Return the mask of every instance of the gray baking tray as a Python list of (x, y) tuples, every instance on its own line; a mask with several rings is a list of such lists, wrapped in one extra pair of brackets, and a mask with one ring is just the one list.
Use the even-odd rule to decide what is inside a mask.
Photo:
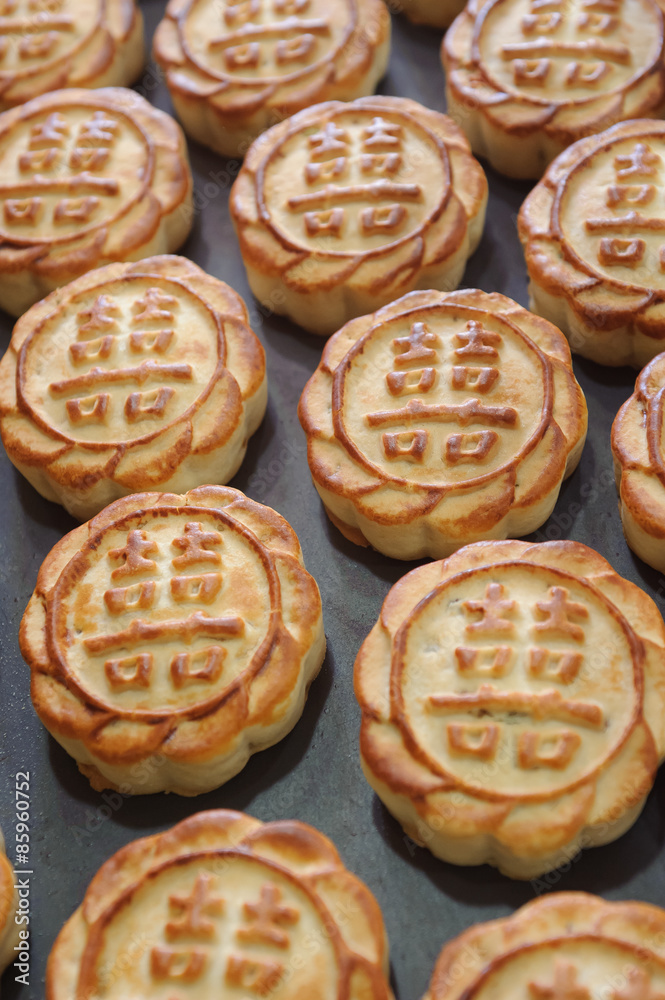
[[(476, 922), (507, 914), (543, 889), (510, 880), (488, 867), (460, 868), (440, 862), (408, 839), (365, 782), (359, 764), (357, 746), (359, 713), (352, 691), (353, 660), (391, 585), (412, 566), (351, 545), (328, 522), (309, 477), (304, 438), (295, 413), (300, 392), (318, 362), (324, 342), (269, 314), (251, 298), (228, 213), (228, 191), (238, 166), (190, 142), (198, 205), (192, 234), (180, 252), (236, 289), (248, 302), (254, 328), (267, 350), (271, 397), (264, 423), (252, 440), (243, 467), (231, 484), (282, 513), (298, 532), (308, 569), (320, 584), (329, 649), (320, 675), (312, 686), (304, 714), (292, 733), (278, 745), (253, 757), (241, 774), (220, 789), (192, 800), (159, 794), (131, 799), (94, 792), (73, 761), (48, 735), (33, 713), (29, 697), (29, 673), (19, 653), (16, 633), (41, 563), (51, 546), (76, 523), (57, 506), (41, 498), (0, 453), (0, 820), (13, 859), (14, 789), (16, 772), (30, 772), (31, 828), (30, 880), (30, 986), (17, 985), (13, 966), (2, 976), (2, 1000), (42, 1000), (46, 959), (57, 932), (79, 903), (93, 874), (112, 853), (133, 839), (165, 829), (195, 811), (219, 806), (243, 810), (265, 821), (293, 817), (316, 826), (334, 840), (347, 865), (369, 885), (382, 907), (390, 942), (393, 987), (399, 1000), (416, 1000), (423, 994), (442, 943)], [(575, 358), (575, 371), (590, 406), (589, 436), (579, 469), (564, 485), (553, 516), (531, 540), (573, 538), (596, 548), (621, 574), (644, 588), (665, 611), (665, 579), (635, 558), (624, 543), (613, 482), (609, 434), (613, 417), (634, 386), (635, 371), (604, 368)], [(593, 891), (607, 898), (665, 903), (665, 772), (661, 774), (636, 825), (616, 843), (586, 852), (550, 877), (551, 889)], [(504, 179), (488, 169), (490, 200), (485, 234), (465, 273), (463, 285), (503, 293), (527, 306), (526, 275), (516, 231), (517, 211), (530, 186)], [(439, 60), (440, 32), (415, 27), (395, 16), (392, 58), (380, 92), (413, 98), (437, 110), (445, 110), (444, 79)], [(152, 64), (136, 88), (160, 109), (171, 111), (170, 96)], [(158, 0), (142, 2), (149, 40), (166, 4)], [(0, 345), (5, 351), (13, 323), (0, 315)]]

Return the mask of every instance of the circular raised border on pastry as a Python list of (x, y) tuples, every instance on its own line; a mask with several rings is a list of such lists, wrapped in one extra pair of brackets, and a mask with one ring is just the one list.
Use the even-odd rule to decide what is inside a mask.
[(608, 843), (626, 831), (638, 817), (665, 752), (662, 691), (665, 677), (665, 625), (654, 603), (643, 591), (621, 577), (592, 548), (570, 541), (536, 544), (514, 541), (488, 541), (466, 546), (449, 558), (411, 571), (390, 590), (378, 621), (361, 648), (355, 663), (355, 691), (362, 710), (360, 754), (367, 780), (410, 837), (442, 859), (462, 866), (489, 863), (511, 878), (532, 879), (571, 860), (581, 848)]
[(560, 331), (506, 297), (473, 289), (444, 294), (436, 291), (412, 292), (373, 314), (348, 323), (327, 343), (319, 366), (305, 388), (299, 406), (299, 417), (308, 439), (308, 461), (315, 486), (333, 523), (352, 541), (400, 559), (439, 558), (472, 541), (528, 534), (544, 522), (552, 511), (563, 479), (576, 468), (585, 441), (587, 420), (585, 399), (573, 375), (568, 347)]
[(528, 272), (531, 309), (561, 326), (574, 352), (602, 364), (642, 366), (663, 348), (665, 341), (665, 282), (662, 263), (665, 259), (665, 213), (658, 207), (665, 191), (665, 123), (646, 119), (621, 123), (599, 134), (581, 140), (561, 154), (527, 197), (519, 213), (519, 234), (524, 248)]
[(300, 324), (310, 332), (328, 336), (352, 318), (379, 307), (415, 288), (432, 287), (450, 290), (460, 282), (468, 257), (476, 248), (482, 235), (488, 192), (487, 181), (464, 136), (451, 119), (402, 97), (368, 97), (349, 103), (332, 102), (315, 106), (274, 127), (253, 143), (231, 191), (230, 207), (251, 289), (260, 302)]
[(143, 17), (134, 0), (66, 0), (56, 3), (51, 0), (42, 0), (41, 5), (22, 2), (11, 13), (0, 16), (0, 112), (63, 87), (79, 86), (89, 88), (131, 85), (140, 74), (145, 62)]
[(120, 499), (60, 541), (46, 558), (20, 628), (21, 650), (32, 672), (31, 695), (36, 712), (50, 733), (76, 760), (95, 788), (114, 787), (131, 794), (171, 791), (191, 796), (216, 788), (239, 771), (252, 753), (276, 743), (291, 730), (302, 713), (309, 684), (320, 669), (326, 647), (317, 584), (304, 568), (298, 539), (286, 521), (270, 508), (255, 503), (235, 489), (204, 485), (184, 495), (144, 493)]
[(622, 525), (628, 545), (645, 563), (665, 573), (665, 457), (663, 437), (663, 398), (665, 394), (665, 352), (651, 360), (637, 378), (634, 392), (620, 409), (613, 423), (611, 440)]
[(171, 0), (154, 37), (154, 57), (163, 69), (176, 111), (188, 135), (225, 156), (243, 156), (254, 139), (265, 129), (311, 105), (328, 100), (349, 101), (372, 93), (387, 68), (390, 42), (390, 16), (382, 0), (245, 0), (235, 3), (206, 0)]
[(278, 1000), (315, 995), (323, 1000), (343, 1000), (362, 996), (364, 1000), (394, 1000), (388, 982), (388, 946), (381, 911), (372, 893), (344, 865), (331, 841), (312, 827), (297, 821), (261, 822), (237, 811), (217, 810), (194, 814), (166, 832), (134, 841), (111, 857), (93, 878), (81, 904), (59, 934), (49, 958), (46, 976), (46, 1000), (77, 1000), (126, 996), (128, 990), (146, 998), (170, 979), (188, 981), (190, 995), (203, 997), (222, 990), (224, 996), (271, 995)]
[(429, 988), (422, 1000), (484, 1000), (493, 987), (505, 995), (505, 989), (536, 998), (557, 995), (589, 999), (603, 989), (612, 1000), (625, 1000), (629, 997), (655, 997), (661, 995), (665, 986), (665, 911), (653, 905), (634, 901), (609, 902), (586, 892), (556, 892), (529, 902), (509, 917), (477, 924), (444, 945), (436, 963)]
[(547, 164), (573, 142), (625, 119), (662, 116), (665, 111), (665, 45), (663, 5), (660, 0), (624, 0), (611, 14), (588, 11), (578, 0), (542, 11), (530, 0), (471, 0), (444, 36), (441, 52), (445, 72), (448, 111), (466, 132), (475, 155), (485, 156), (497, 171), (515, 178), (540, 178)]
[(129, 264), (113, 264), (86, 274), (33, 306), (16, 324), (10, 345), (0, 364), (0, 433), (10, 459), (43, 496), (63, 504), (70, 513), (84, 521), (121, 495), (156, 488), (179, 492), (207, 483), (225, 483), (235, 474), (266, 409), (267, 387), (264, 350), (248, 324), (248, 314), (242, 299), (225, 283), (209, 275), (185, 258), (165, 255)]
[(183, 243), (191, 227), (192, 180), (184, 137), (175, 121), (132, 91), (120, 87), (95, 90), (69, 89), (46, 94), (0, 115), (0, 303), (0, 307), (17, 316), (49, 292), (99, 266), (115, 261), (134, 260), (175, 250)]

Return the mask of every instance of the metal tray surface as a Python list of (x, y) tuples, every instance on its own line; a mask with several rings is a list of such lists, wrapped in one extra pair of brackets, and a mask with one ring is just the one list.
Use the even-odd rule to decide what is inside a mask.
[[(16, 772), (31, 772), (30, 932), (31, 968), (29, 986), (17, 984), (13, 965), (2, 978), (2, 1000), (43, 1000), (46, 959), (58, 931), (80, 902), (91, 877), (113, 852), (137, 837), (164, 830), (196, 810), (224, 807), (245, 811), (264, 821), (293, 817), (316, 826), (334, 841), (348, 867), (368, 884), (382, 907), (390, 942), (392, 983), (398, 1000), (417, 1000), (424, 993), (441, 944), (475, 923), (508, 914), (543, 890), (541, 886), (511, 881), (487, 866), (464, 869), (440, 862), (409, 840), (366, 783), (358, 759), (359, 712), (352, 690), (352, 666), (360, 644), (375, 621), (389, 588), (412, 566), (352, 545), (329, 523), (312, 484), (296, 408), (304, 384), (317, 365), (324, 342), (260, 308), (249, 291), (228, 212), (228, 191), (239, 165), (190, 142), (197, 208), (192, 234), (180, 252), (236, 289), (247, 300), (253, 326), (266, 347), (271, 391), (266, 418), (250, 444), (243, 466), (231, 484), (283, 514), (299, 534), (307, 566), (321, 588), (328, 645), (324, 667), (312, 687), (302, 720), (280, 744), (254, 756), (238, 776), (214, 792), (190, 800), (167, 794), (130, 798), (93, 791), (70, 757), (50, 738), (34, 714), (29, 697), (29, 672), (18, 651), (17, 630), (44, 556), (75, 523), (60, 507), (41, 498), (0, 453), (0, 817), (10, 856), (14, 860), (14, 785)], [(564, 485), (553, 516), (530, 540), (572, 538), (596, 548), (620, 574), (644, 588), (665, 611), (665, 579), (633, 556), (623, 538), (613, 483), (609, 433), (617, 409), (632, 391), (636, 373), (629, 369), (607, 369), (576, 358), (573, 365), (589, 403), (589, 436), (579, 468)], [(631, 830), (613, 844), (587, 851), (548, 878), (552, 890), (587, 890), (609, 898), (665, 903), (665, 773), (661, 772), (642, 814)], [(526, 273), (516, 230), (516, 215), (531, 185), (507, 180), (486, 167), (491, 190), (485, 234), (464, 275), (463, 286), (502, 292), (527, 305)], [(435, 109), (445, 111), (444, 80), (439, 60), (440, 32), (415, 27), (396, 15), (390, 68), (379, 92), (414, 98)], [(173, 110), (160, 74), (152, 63), (136, 88), (160, 109)], [(143, 0), (148, 40), (164, 10), (164, 0)], [(0, 346), (5, 352), (13, 324), (4, 314), (0, 318)]]

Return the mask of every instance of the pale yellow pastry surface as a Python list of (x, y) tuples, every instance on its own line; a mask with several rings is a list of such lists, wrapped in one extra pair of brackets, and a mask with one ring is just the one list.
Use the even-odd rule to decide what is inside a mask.
[(450, 118), (405, 98), (372, 97), (345, 104), (334, 102), (315, 106), (272, 129), (254, 143), (232, 189), (230, 207), (251, 289), (259, 301), (274, 312), (286, 315), (310, 332), (328, 336), (352, 318), (371, 311), (415, 288), (455, 289), (461, 280), (467, 260), (481, 239), (489, 190), (484, 172), (472, 155), (463, 133)]
[(556, 892), (527, 903), (510, 917), (477, 924), (444, 946), (437, 961), (429, 989), (422, 1000), (460, 1000), (467, 997), (482, 1000), (509, 995), (584, 1000), (606, 994), (610, 1000), (645, 1000), (663, 995), (665, 988), (665, 911), (656, 906), (634, 901), (609, 902), (586, 892)]
[(264, 350), (250, 327), (244, 302), (231, 288), (181, 256), (163, 255), (131, 264), (113, 264), (86, 274), (33, 306), (16, 325), (8, 351), (0, 363), (0, 433), (9, 458), (43, 496), (60, 503), (83, 521), (120, 496), (150, 488), (182, 492), (205, 483), (225, 483), (234, 475), (243, 459), (250, 435), (257, 429), (266, 408), (267, 388)]
[(582, 139), (559, 156), (523, 203), (519, 216), (519, 230), (529, 274), (531, 308), (562, 328), (574, 352), (604, 365), (632, 365), (639, 368), (665, 347), (665, 124), (646, 119), (621, 123), (599, 134)]
[(318, 585), (305, 570), (297, 537), (283, 517), (228, 487), (203, 486), (184, 495), (145, 493), (118, 500), (58, 543), (44, 561), (20, 630), (21, 650), (32, 673), (31, 697), (38, 716), (55, 739), (74, 757), (95, 788), (115, 787), (128, 794), (170, 791), (193, 796), (217, 787), (241, 770), (251, 754), (277, 742), (292, 729), (302, 712), (309, 684), (318, 672), (326, 650)]
[(514, 879), (531, 879), (570, 862), (581, 849), (614, 841), (636, 821), (655, 779), (656, 770), (665, 753), (665, 626), (656, 605), (642, 590), (616, 574), (608, 562), (590, 548), (570, 540), (535, 544), (516, 541), (489, 541), (466, 546), (447, 559), (422, 566), (403, 577), (388, 594), (379, 619), (362, 646), (355, 663), (355, 690), (362, 712), (360, 743), (362, 767), (370, 784), (410, 837), (438, 857), (458, 865), (490, 864)]
[(312, 827), (292, 820), (263, 823), (244, 814), (222, 809), (195, 814), (162, 834), (136, 840), (110, 858), (93, 879), (80, 906), (65, 925), (50, 954), (46, 978), (46, 1000), (126, 1000), (130, 995), (153, 1000), (185, 994), (195, 1000), (218, 996), (230, 1000), (258, 997), (293, 1000), (316, 996), (322, 1000), (394, 1000), (388, 982), (388, 947), (380, 907), (366, 886), (346, 869), (332, 842)]
[(448, 294), (432, 291), (410, 293), (377, 312), (348, 323), (328, 342), (320, 363), (301, 396), (299, 415), (308, 440), (308, 460), (313, 480), (330, 517), (347, 538), (399, 559), (440, 558), (471, 541), (528, 534), (542, 524), (552, 511), (563, 479), (577, 466), (586, 437), (587, 413), (583, 394), (573, 375), (569, 350), (561, 332), (504, 296), (466, 289)]
[(662, 117), (665, 112), (665, 75), (664, 6), (662, 0), (620, 0), (616, 3), (590, 5), (583, 0), (543, 3), (539, 0), (471, 0), (446, 33), (442, 45), (448, 111), (466, 132), (475, 155), (485, 156), (496, 170), (513, 178), (540, 178), (548, 164), (570, 144), (583, 137), (602, 130), (616, 122), (641, 117)]
[(4, 0), (0, 5), (0, 111), (26, 102), (37, 96), (65, 87), (98, 88), (112, 86), (130, 86), (140, 74), (145, 62), (143, 20), (141, 11), (134, 0)]
[(372, 93), (387, 68), (390, 45), (390, 15), (381, 0), (170, 0), (153, 42), (154, 57), (165, 72), (174, 107), (188, 135), (225, 156), (242, 157), (259, 133), (306, 107), (328, 100), (349, 101)]
[(131, 261), (176, 250), (185, 240), (192, 224), (192, 180), (184, 137), (175, 121), (129, 89), (110, 87), (97, 90), (71, 88), (46, 94), (0, 115), (0, 307), (17, 317), (46, 294), (93, 269), (114, 261)]

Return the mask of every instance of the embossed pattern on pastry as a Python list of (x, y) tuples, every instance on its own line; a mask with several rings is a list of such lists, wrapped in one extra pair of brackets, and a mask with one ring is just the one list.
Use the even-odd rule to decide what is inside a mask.
[[(18, 913), (19, 901), (18, 892), (15, 886), (15, 878), (11, 864), (6, 856), (4, 838), (0, 830), (0, 973), (17, 959), (17, 953), (14, 949), (20, 940), (19, 935), (20, 928), (15, 919)], [(27, 929), (27, 925), (22, 924), (23, 927)]]
[(114, 86), (129, 86), (139, 76), (144, 64), (143, 17), (134, 0), (0, 0), (0, 112), (38, 96), (65, 87), (79, 86), (92, 88)]
[(331, 339), (300, 400), (299, 415), (308, 440), (308, 459), (314, 483), (334, 524), (352, 541), (400, 559), (439, 558), (474, 540), (529, 534), (545, 521), (552, 511), (563, 479), (577, 466), (586, 436), (587, 414), (585, 399), (572, 373), (570, 353), (561, 332), (504, 296), (466, 289), (448, 294), (432, 291), (410, 293), (376, 313), (350, 322)]
[(422, 1000), (485, 1000), (499, 996), (522, 996), (531, 1000), (588, 1000), (601, 995), (611, 1000), (657, 1000), (665, 994), (665, 911), (656, 906), (634, 901), (608, 902), (595, 895), (582, 892), (560, 892), (549, 894), (526, 904), (509, 917), (475, 925), (444, 946), (437, 961), (429, 988)]
[(207, 483), (225, 483), (235, 474), (245, 454), (249, 436), (257, 429), (265, 410), (267, 394), (264, 350), (249, 326), (244, 302), (231, 288), (182, 257), (164, 255), (131, 264), (112, 264), (83, 276), (35, 305), (17, 322), (9, 349), (0, 363), (0, 433), (10, 459), (42, 495), (61, 504), (83, 521), (123, 494), (158, 488), (180, 492)]
[(381, 0), (189, 0), (170, 0), (154, 38), (154, 57), (164, 70), (173, 104), (187, 134), (225, 156), (244, 156), (251, 142), (267, 128), (302, 109), (323, 101), (336, 100), (349, 101), (372, 93), (387, 68), (390, 42), (390, 15)]
[(638, 376), (634, 392), (619, 410), (612, 427), (612, 448), (623, 529), (628, 545), (644, 562), (665, 573), (665, 443), (663, 439), (663, 398), (665, 394), (665, 352), (654, 358)]
[(463, 126), (475, 154), (486, 157), (495, 169), (514, 178), (539, 178), (549, 162), (571, 143), (620, 121), (643, 117), (662, 117), (665, 112), (665, 45), (663, 0), (624, 0), (591, 6), (584, 0), (555, 0), (545, 6), (538, 0), (470, 0), (444, 37), (441, 53), (446, 75), (447, 106), (450, 114)]
[(345, 104), (334, 102), (314, 107), (275, 127), (254, 143), (232, 189), (230, 206), (252, 292), (270, 310), (290, 317), (310, 332), (328, 336), (352, 318), (379, 307), (415, 288), (454, 289), (461, 280), (467, 260), (481, 238), (487, 200), (487, 181), (464, 136), (451, 119), (405, 98), (372, 97)]
[(519, 215), (519, 235), (524, 247), (528, 271), (531, 308), (560, 327), (568, 338), (573, 351), (602, 364), (642, 366), (665, 346), (665, 123), (644, 120), (621, 123), (596, 136), (585, 137), (560, 156), (525, 200)]
[(312, 827), (298, 821), (261, 822), (240, 812), (216, 810), (194, 814), (166, 832), (134, 841), (113, 855), (92, 879), (82, 903), (61, 931), (51, 952), (46, 972), (46, 1000), (128, 1000), (129, 996), (154, 999), (166, 997), (223, 998), (227, 1000), (273, 997), (277, 1000), (393, 1000), (388, 981), (388, 946), (381, 911), (372, 893), (344, 865), (332, 842)]
[(305, 569), (297, 537), (283, 517), (230, 488), (204, 485), (184, 495), (147, 493), (122, 498), (62, 539), (46, 557), (20, 628), (21, 650), (32, 671), (31, 695), (36, 712), (50, 733), (76, 760), (95, 788), (116, 787), (129, 794), (171, 791), (190, 796), (216, 788), (239, 771), (253, 752), (272, 745), (288, 733), (301, 715), (310, 681), (317, 675), (326, 649), (317, 584)]
[(126, 261), (177, 250), (190, 231), (192, 182), (184, 136), (176, 122), (132, 91), (120, 87), (95, 90), (69, 89), (46, 94), (0, 115), (0, 307), (17, 316), (49, 292), (99, 266), (115, 261)]
[(385, 601), (379, 619), (362, 646), (355, 664), (355, 691), (362, 710), (360, 755), (367, 780), (410, 837), (444, 860), (461, 865), (491, 864), (512, 878), (530, 879), (568, 862), (581, 848), (607, 843), (622, 835), (638, 817), (665, 751), (665, 626), (656, 605), (642, 590), (620, 577), (594, 550), (573, 541), (533, 544), (511, 540), (483, 542), (462, 548), (450, 558), (414, 569), (394, 586)]

